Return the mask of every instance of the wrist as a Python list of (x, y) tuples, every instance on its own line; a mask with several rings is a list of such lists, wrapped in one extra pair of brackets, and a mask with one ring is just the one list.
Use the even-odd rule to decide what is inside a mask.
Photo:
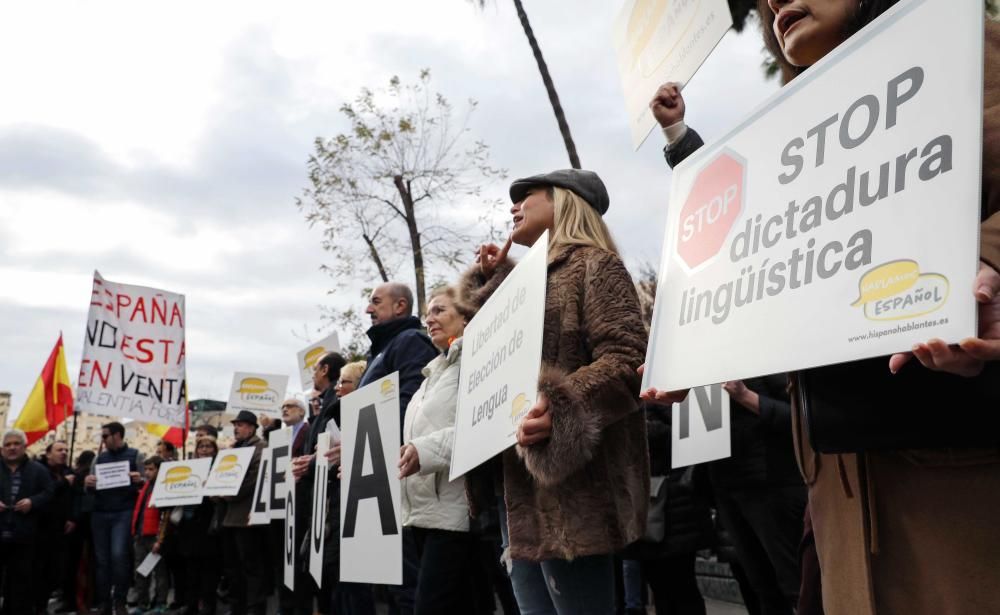
[(668, 149), (682, 139), (686, 134), (688, 129), (683, 119), (668, 126), (661, 127), (667, 142)]

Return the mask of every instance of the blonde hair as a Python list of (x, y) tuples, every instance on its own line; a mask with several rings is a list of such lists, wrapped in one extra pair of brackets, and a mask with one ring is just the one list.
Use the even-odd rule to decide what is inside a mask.
[(348, 375), (357, 385), (367, 366), (366, 361), (357, 361), (346, 364), (340, 371), (340, 379)]
[(550, 248), (562, 245), (581, 245), (597, 247), (617, 255), (619, 252), (609, 231), (600, 214), (581, 197), (572, 191), (557, 187), (551, 187), (549, 192), (554, 204), (554, 224), (549, 244)]

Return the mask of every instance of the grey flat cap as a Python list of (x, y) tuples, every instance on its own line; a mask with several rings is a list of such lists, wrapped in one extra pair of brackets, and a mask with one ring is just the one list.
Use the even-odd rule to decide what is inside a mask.
[(605, 186), (597, 174), (591, 171), (572, 169), (563, 169), (544, 174), (532, 176), (515, 180), (510, 187), (509, 192), (512, 202), (517, 203), (523, 200), (527, 195), (530, 189), (539, 186), (555, 186), (572, 191), (582, 198), (601, 215), (605, 214), (609, 207), (609, 196)]

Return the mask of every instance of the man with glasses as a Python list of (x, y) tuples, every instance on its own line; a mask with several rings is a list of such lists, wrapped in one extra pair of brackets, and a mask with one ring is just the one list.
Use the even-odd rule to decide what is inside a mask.
[(130, 483), (126, 486), (97, 490), (96, 468), (85, 480), (87, 490), (96, 490), (92, 520), (92, 530), (96, 561), (96, 604), (94, 613), (119, 615), (127, 613), (126, 600), (132, 572), (130, 567), (131, 517), (142, 482), (141, 470), (144, 462), (142, 453), (126, 444), (124, 426), (118, 422), (112, 422), (102, 426), (101, 443), (102, 450), (96, 459), (95, 466), (109, 463), (128, 462)]

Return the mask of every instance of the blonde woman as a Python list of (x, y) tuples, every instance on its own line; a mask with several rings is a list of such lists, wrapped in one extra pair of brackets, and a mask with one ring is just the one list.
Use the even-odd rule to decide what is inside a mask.
[(473, 308), (481, 306), (514, 266), (505, 256), (511, 242), (530, 247), (548, 230), (550, 238), (544, 333), (538, 398), (517, 429), (518, 446), (503, 453), (503, 507), (507, 523), (500, 523), (512, 558), (511, 578), (521, 613), (614, 614), (614, 553), (644, 534), (649, 485), (649, 468), (643, 415), (636, 411), (639, 378), (636, 370), (644, 358), (646, 338), (635, 288), (601, 216), (608, 210), (609, 198), (603, 183), (592, 171), (564, 170), (517, 180), (510, 187), (514, 228), (505, 247), (482, 246), (478, 264), (462, 278), (461, 300)]

